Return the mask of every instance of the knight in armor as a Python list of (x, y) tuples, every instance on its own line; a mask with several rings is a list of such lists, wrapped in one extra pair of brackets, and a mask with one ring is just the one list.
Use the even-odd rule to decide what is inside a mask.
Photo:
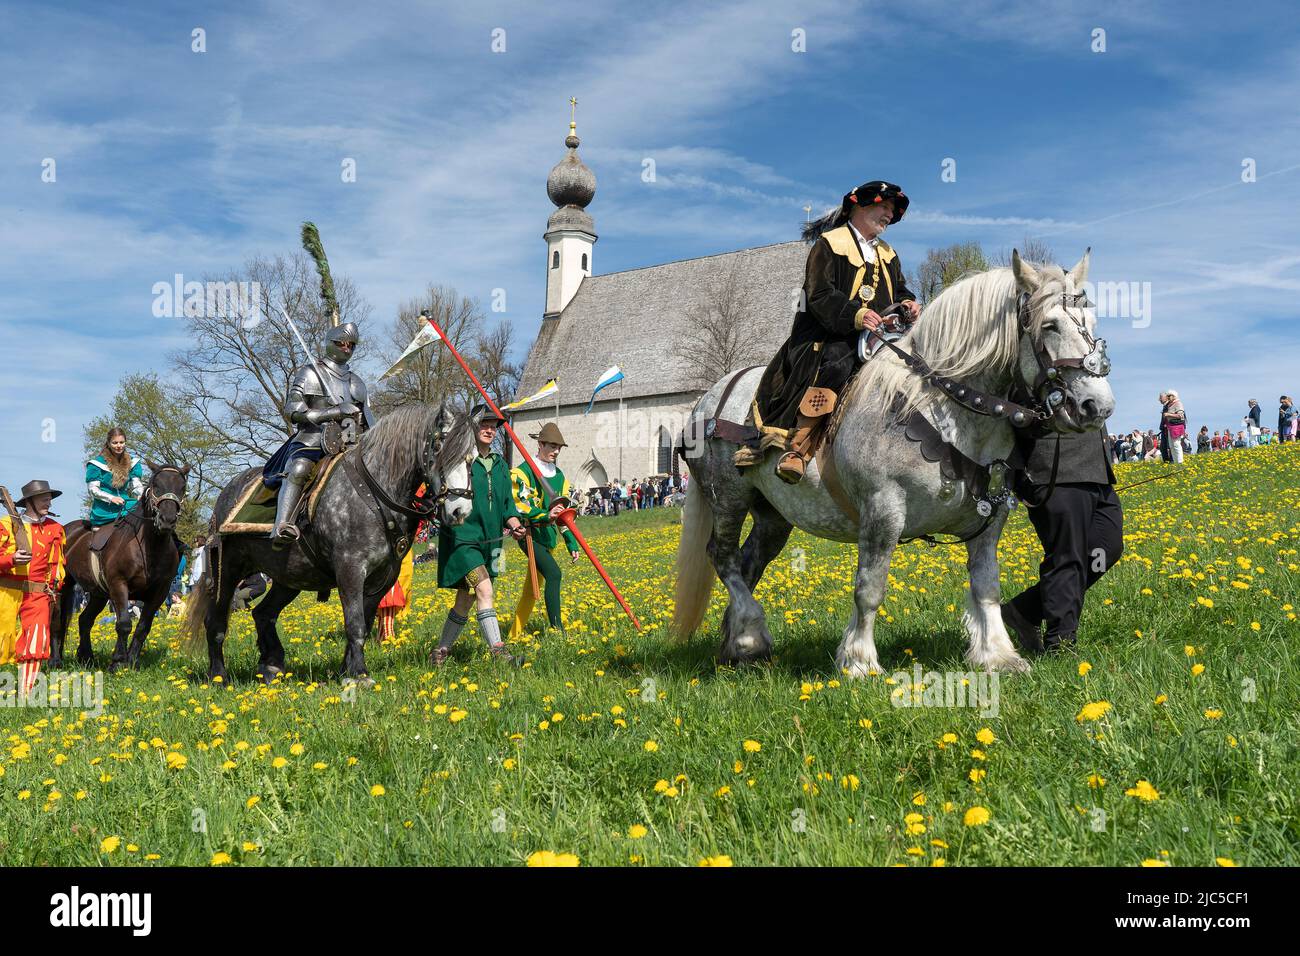
[(365, 382), (347, 366), (359, 341), (356, 323), (347, 322), (333, 327), (326, 333), (321, 360), (298, 367), (291, 376), (284, 411), (296, 430), (263, 467), (263, 484), (270, 489), (278, 489), (276, 516), (271, 536), (277, 543), (287, 543), (297, 539), (300, 534), (292, 519), (304, 488), (309, 482), (317, 463), (328, 454), (336, 454), (355, 441), (373, 422)]
[(899, 303), (899, 319), (904, 329), (920, 316), (920, 307), (908, 286), (897, 253), (880, 237), (887, 227), (901, 220), (910, 202), (899, 186), (881, 181), (869, 181), (845, 195), (839, 208), (804, 227), (803, 238), (813, 244), (807, 260), (801, 305), (795, 316), (790, 336), (770, 363), (760, 383), (755, 403), (755, 424), (768, 433), (785, 432), (790, 449), (777, 461), (776, 474), (789, 483), (799, 482), (824, 433), (842, 389), (859, 366), (858, 339), (865, 329), (879, 329), (886, 320), (880, 313)]

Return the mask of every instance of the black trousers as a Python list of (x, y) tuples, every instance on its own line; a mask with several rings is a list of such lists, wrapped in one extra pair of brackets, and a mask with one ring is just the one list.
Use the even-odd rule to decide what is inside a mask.
[(1119, 559), (1123, 549), (1121, 505), (1112, 485), (1097, 483), (1058, 483), (1042, 506), (1028, 507), (1026, 512), (1045, 550), (1038, 581), (1009, 602), (1031, 623), (1046, 622), (1045, 641), (1049, 646), (1076, 633), (1086, 591)]

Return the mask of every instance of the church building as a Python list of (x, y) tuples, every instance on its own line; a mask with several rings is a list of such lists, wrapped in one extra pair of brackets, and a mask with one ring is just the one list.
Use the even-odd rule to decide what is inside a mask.
[[(549, 172), (546, 192), (556, 207), (546, 227), (546, 298), (541, 327), (528, 355), (516, 399), (534, 394), (554, 377), (559, 391), (516, 410), (513, 416), (514, 429), (524, 440), (546, 421), (556, 421), (567, 443), (560, 462), (576, 488), (584, 491), (607, 482), (685, 472), (672, 449), (696, 400), (721, 373), (708, 375), (707, 353), (721, 331), (744, 321), (736, 368), (767, 363), (787, 336), (801, 289), (808, 246), (799, 240), (600, 275), (594, 270), (595, 225), (587, 208), (596, 194), (596, 177), (579, 157), (576, 124), (571, 122), (564, 158)], [(604, 373), (617, 365), (625, 377), (600, 391), (589, 413), (586, 409), (594, 388)]]

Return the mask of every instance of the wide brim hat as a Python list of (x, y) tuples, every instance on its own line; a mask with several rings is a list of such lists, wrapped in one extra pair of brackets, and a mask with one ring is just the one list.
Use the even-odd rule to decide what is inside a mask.
[(492, 421), (499, 424), (506, 421), (505, 417), (493, 412), (485, 403), (478, 403), (471, 410), (471, 417), (476, 425), (480, 425), (487, 421)]
[(870, 181), (859, 186), (845, 197), (845, 202), (850, 206), (868, 206), (890, 200), (894, 203), (894, 213), (889, 225), (901, 221), (910, 203), (909, 199), (898, 185), (882, 181)]
[(568, 447), (557, 425), (553, 422), (546, 422), (542, 427), (539, 432), (530, 434), (530, 437), (539, 441), (558, 445), (562, 447)]
[(29, 482), (22, 487), (21, 491), (22, 497), (17, 500), (16, 505), (21, 506), (25, 506), (25, 502), (30, 498), (42, 494), (50, 494), (52, 499), (60, 496), (63, 492), (52, 489), (47, 481), (37, 479)]

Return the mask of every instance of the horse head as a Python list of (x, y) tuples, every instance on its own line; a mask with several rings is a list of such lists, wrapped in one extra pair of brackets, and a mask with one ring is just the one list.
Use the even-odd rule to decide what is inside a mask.
[(1012, 270), (1020, 296), (1018, 313), (1020, 329), (1018, 371), (1022, 382), (1040, 404), (1055, 430), (1080, 432), (1100, 429), (1115, 407), (1115, 400), (1107, 378), (1110, 369), (1105, 340), (1095, 337), (1096, 313), (1083, 290), (1089, 265), (1090, 249), (1068, 273), (1057, 266), (1036, 267), (1012, 251)]
[(444, 402), (440, 406), (432, 428), (424, 472), (424, 479), (435, 501), (439, 502), (438, 520), (443, 524), (453, 526), (463, 523), (472, 511), (472, 493), (470, 485), (470, 465), (475, 455), (475, 434), (472, 420), (468, 414), (458, 419), (448, 411)]
[(145, 464), (151, 469), (151, 476), (144, 494), (144, 504), (152, 519), (156, 531), (170, 533), (175, 529), (186, 494), (187, 478), (190, 471), (190, 465), (179, 466), (169, 463), (159, 464), (146, 460)]

